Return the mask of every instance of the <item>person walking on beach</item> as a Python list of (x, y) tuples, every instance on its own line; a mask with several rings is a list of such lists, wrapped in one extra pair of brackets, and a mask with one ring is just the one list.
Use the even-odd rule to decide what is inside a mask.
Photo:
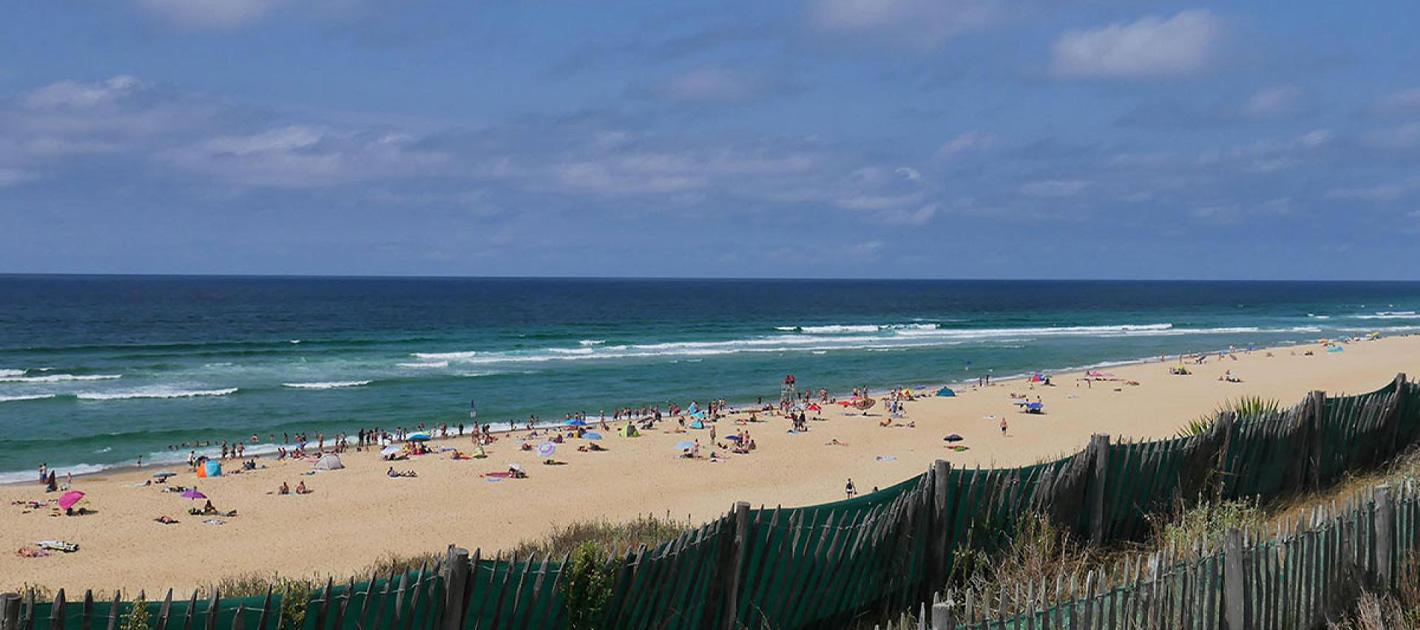
[(1004, 437), (1008, 436), (1007, 435), (1008, 426), (1007, 419), (1003, 416), (1000, 421), (1000, 429), (1003, 436)]
[(851, 478), (848, 478), (845, 488), (846, 497), (850, 499), (856, 496), (857, 494), (856, 486), (855, 485)]

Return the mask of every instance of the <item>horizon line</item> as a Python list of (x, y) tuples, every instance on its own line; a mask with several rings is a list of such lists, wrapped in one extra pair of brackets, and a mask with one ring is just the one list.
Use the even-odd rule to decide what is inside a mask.
[(1272, 278), (1230, 279), (1208, 278), (1062, 278), (1040, 277), (1033, 278), (1011, 277), (821, 277), (733, 276), (582, 276), (411, 274), (313, 274), (291, 273), (114, 273), (92, 272), (0, 272), (0, 279), (27, 278), (140, 278), (287, 279), (379, 280), (530, 280), (649, 281), (735, 281), (818, 282), (867, 281), (894, 282), (1149, 282), (1172, 283), (1200, 282), (1217, 283), (1370, 283), (1420, 284), (1420, 279), (1375, 279), (1353, 278), (1331, 279), (1284, 279)]

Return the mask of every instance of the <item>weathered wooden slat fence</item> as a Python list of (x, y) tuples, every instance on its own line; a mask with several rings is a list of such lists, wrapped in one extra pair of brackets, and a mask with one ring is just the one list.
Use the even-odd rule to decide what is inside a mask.
[(1053, 576), (1069, 585), (1053, 599), (1043, 590), (954, 593), (943, 611), (948, 621), (930, 628), (977, 630), (1056, 628), (1095, 630), (1123, 628), (1237, 629), (1242, 628), (1263, 630), (1324, 627), (1355, 603), (1362, 588), (1381, 595), (1399, 586), (1397, 572), (1404, 567), (1413, 572), (1420, 561), (1420, 492), (1409, 482), (1398, 488), (1382, 486), (1342, 507), (1316, 508), (1309, 515), (1269, 536), (1232, 529), (1215, 549), (1177, 549), (1129, 557), (1112, 566), (1080, 576)]
[[(613, 582), (602, 628), (794, 628), (835, 627), (918, 609), (945, 585), (965, 552), (990, 555), (1009, 542), (1024, 514), (1038, 514), (1079, 539), (1101, 543), (1140, 539), (1151, 530), (1150, 518), (1175, 506), (1205, 500), (1253, 497), (1264, 501), (1333, 484), (1347, 473), (1380, 466), (1420, 439), (1420, 386), (1400, 375), (1383, 389), (1359, 396), (1328, 398), (1317, 391), (1291, 410), (1246, 417), (1220, 416), (1204, 435), (1148, 442), (1114, 442), (1100, 434), (1084, 450), (1063, 459), (1015, 469), (959, 470), (939, 461), (924, 474), (870, 495), (823, 505), (788, 509), (753, 509), (741, 503), (723, 517), (657, 547), (622, 550), (606, 558)], [(1072, 600), (1085, 602), (1031, 615), (1018, 628), (1124, 627), (1124, 620), (1184, 618), (1192, 628), (1231, 613), (1226, 603), (1248, 601), (1241, 623), (1290, 606), (1294, 615), (1275, 620), (1317, 619), (1303, 614), (1324, 600), (1345, 555), (1372, 557), (1358, 537), (1343, 538), (1338, 525), (1283, 544), (1283, 551), (1220, 553), (1178, 569), (1153, 558), (1108, 576), (1083, 576), (1039, 585), (1038, 594), (996, 593), (972, 601), (980, 610), (1015, 611), (1014, 601)], [(358, 584), (327, 584), (306, 602), (303, 628), (554, 628), (566, 625), (567, 603), (562, 586), (567, 558), (493, 558), (453, 548), (440, 566)], [(288, 609), (278, 596), (223, 600), (216, 592), (200, 604), (195, 592), (191, 600), (144, 603), (159, 628), (289, 628)], [(134, 604), (67, 604), (62, 590), (52, 603), (6, 598), (0, 628), (85, 627), (127, 615)], [(1291, 575), (1323, 589), (1322, 595), (1271, 587), (1272, 581), (1241, 582), (1244, 591), (1226, 596), (1228, 571)], [(1412, 542), (1417, 534), (1413, 504), (1383, 504), (1405, 516), (1396, 534)]]

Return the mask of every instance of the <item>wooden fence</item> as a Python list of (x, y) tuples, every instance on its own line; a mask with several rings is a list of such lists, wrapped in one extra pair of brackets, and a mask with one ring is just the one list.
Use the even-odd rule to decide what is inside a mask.
[[(878, 492), (845, 501), (800, 508), (752, 509), (742, 502), (724, 516), (665, 544), (620, 551), (607, 558), (613, 583), (600, 628), (790, 628), (837, 627), (917, 608), (945, 585), (963, 551), (991, 554), (1009, 541), (1024, 514), (1039, 514), (1078, 539), (1101, 543), (1139, 539), (1150, 533), (1152, 517), (1196, 501), (1253, 497), (1265, 501), (1334, 484), (1346, 473), (1380, 466), (1420, 439), (1420, 386), (1400, 375), (1383, 389), (1359, 396), (1328, 398), (1318, 391), (1288, 411), (1244, 417), (1222, 414), (1204, 435), (1156, 441), (1115, 443), (1098, 434), (1083, 451), (1062, 459), (1017, 469), (955, 470), (940, 460), (924, 474)], [(440, 567), (362, 584), (328, 585), (308, 601), (304, 628), (536, 628), (565, 626), (567, 619), (562, 583), (566, 558), (491, 558), (453, 548)], [(182, 628), (271, 627), (281, 620), (272, 597), (224, 602), (214, 593), (203, 610), (199, 602), (148, 604), (154, 618), (182, 619)], [(125, 606), (64, 603), (17, 603), (14, 627), (67, 627), (85, 627), (107, 611), (110, 619)]]
[(1404, 572), (1413, 588), (1420, 552), (1420, 495), (1409, 481), (1397, 489), (1384, 485), (1340, 508), (1318, 508), (1292, 525), (1267, 537), (1232, 529), (1215, 549), (1178, 549), (1130, 557), (1107, 568), (1080, 575), (1041, 577), (1040, 583), (969, 592), (944, 605), (947, 621), (931, 627), (970, 630), (1045, 630), (1049, 629), (1110, 630), (1127, 628), (1242, 629), (1274, 630), (1324, 627), (1356, 603), (1362, 588), (1381, 595), (1399, 587)]

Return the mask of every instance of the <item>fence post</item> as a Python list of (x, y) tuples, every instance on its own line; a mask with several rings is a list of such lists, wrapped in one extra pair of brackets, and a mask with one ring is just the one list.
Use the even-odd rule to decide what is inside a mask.
[(950, 602), (941, 602), (933, 605), (931, 609), (931, 630), (955, 630), (955, 623)]
[(21, 601), (21, 597), (18, 593), (8, 592), (0, 595), (0, 630), (19, 630), (20, 626), (19, 620)]
[(1223, 599), (1225, 627), (1229, 630), (1243, 630), (1247, 627), (1245, 623), (1245, 595), (1244, 582), (1246, 578), (1243, 559), (1242, 532), (1234, 527), (1228, 531), (1225, 538), (1223, 588)]
[(728, 567), (721, 567), (720, 575), (728, 575), (727, 586), (724, 598), (725, 609), (723, 615), (724, 623), (723, 628), (730, 630), (738, 627), (737, 613), (738, 609), (738, 600), (744, 563), (748, 545), (750, 503), (739, 500), (734, 507), (734, 522), (735, 530)]
[(1374, 499), (1375, 507), (1373, 514), (1375, 536), (1375, 560), (1377, 585), (1384, 593), (1393, 587), (1392, 574), (1392, 556), (1394, 548), (1395, 530), (1394, 508), (1389, 486), (1382, 483), (1376, 490)]
[(466, 607), (465, 596), (466, 586), (469, 575), (469, 553), (467, 549), (450, 545), (448, 549), (444, 570), (445, 598), (442, 628), (446, 630), (457, 630), (462, 628), (464, 612)]
[(1324, 412), (1325, 395), (1323, 391), (1317, 390), (1309, 393), (1307, 400), (1307, 411), (1309, 426), (1309, 468), (1308, 481), (1312, 490), (1320, 489), (1322, 485), (1321, 472), (1321, 456), (1323, 449), (1322, 421)]
[(945, 587), (948, 562), (948, 540), (950, 525), (947, 521), (948, 499), (948, 489), (950, 464), (942, 459), (933, 462), (933, 508), (929, 544), (929, 570), (927, 587), (924, 591), (923, 601), (930, 601), (933, 594)]
[(1093, 495), (1090, 499), (1090, 539), (1093, 544), (1102, 544), (1105, 539), (1105, 502), (1108, 467), (1109, 439), (1108, 434), (1094, 434), (1091, 438), (1089, 449), (1091, 453), (1093, 469), (1088, 488), (1093, 490)]

